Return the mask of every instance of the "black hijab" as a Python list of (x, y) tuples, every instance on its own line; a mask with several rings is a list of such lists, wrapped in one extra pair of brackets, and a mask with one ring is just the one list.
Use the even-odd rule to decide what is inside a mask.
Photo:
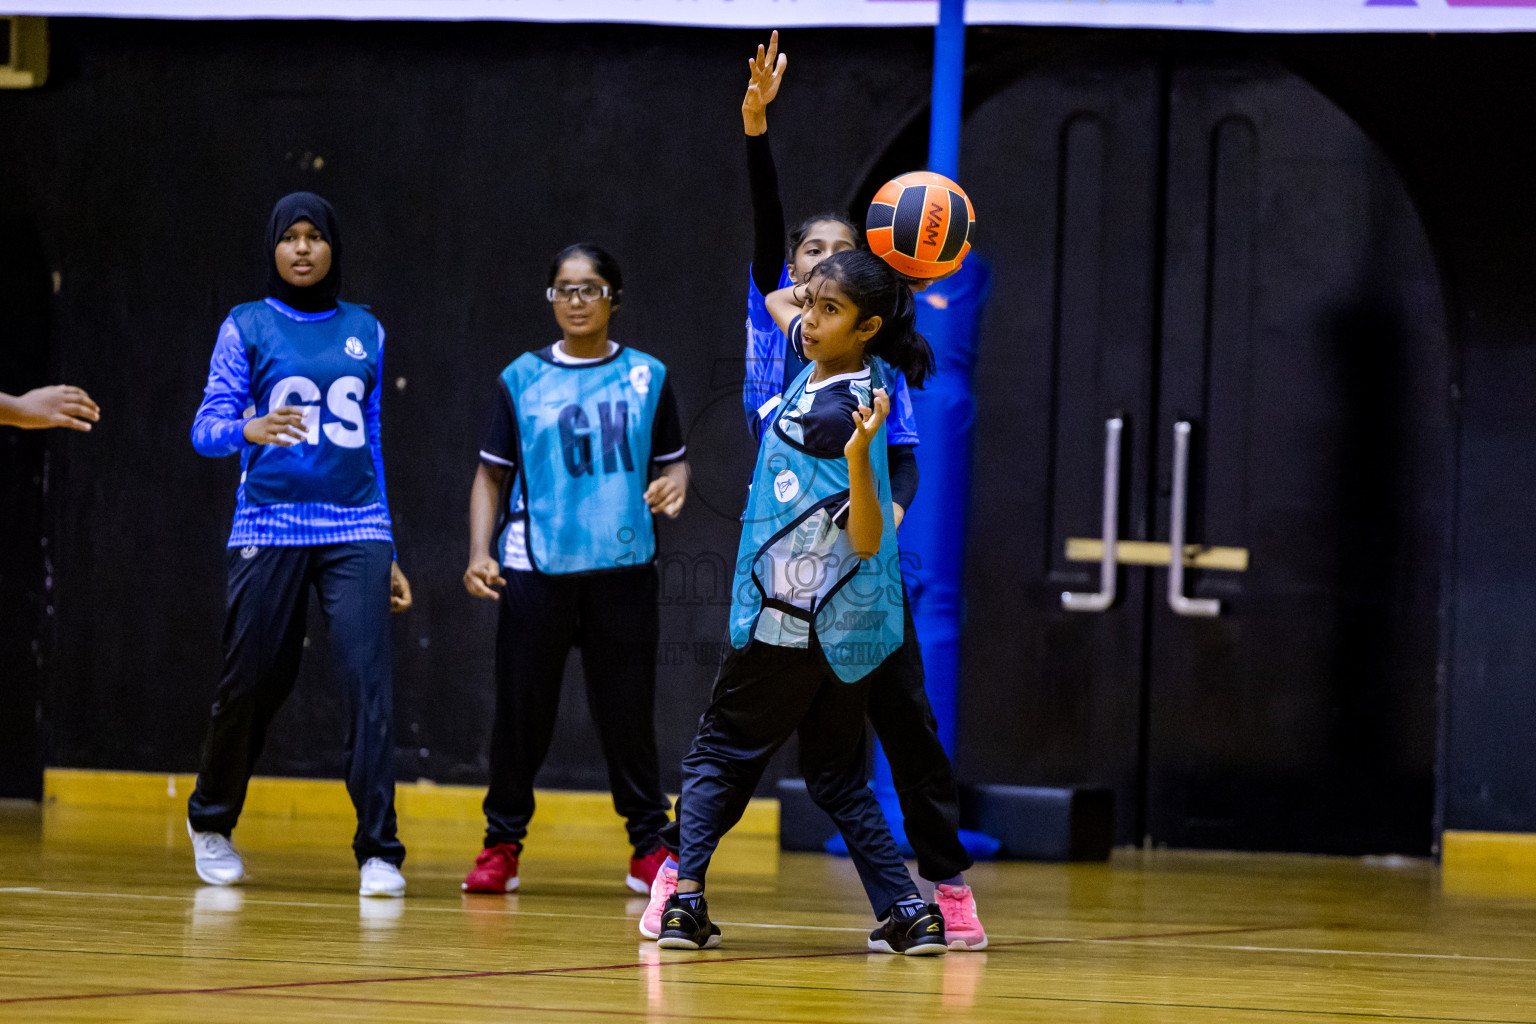
[[(274, 207), (269, 222), (266, 239), (268, 294), (299, 312), (318, 313), (336, 308), (341, 279), (342, 247), (335, 211), (325, 199), (311, 192), (294, 192), (280, 199)], [(277, 269), (275, 250), (283, 234), (298, 221), (308, 221), (318, 228), (331, 249), (331, 264), (327, 275), (313, 285), (297, 287), (282, 279)]]

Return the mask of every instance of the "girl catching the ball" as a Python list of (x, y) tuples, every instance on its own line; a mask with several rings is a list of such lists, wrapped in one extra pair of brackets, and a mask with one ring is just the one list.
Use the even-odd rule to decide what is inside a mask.
[(223, 645), (224, 662), (187, 823), (199, 877), (209, 885), (234, 885), (245, 875), (243, 861), (230, 842), (269, 725), (295, 683), (304, 646), (310, 587), (317, 593), (330, 636), (333, 669), (346, 700), (345, 776), (359, 824), (353, 842), (363, 896), (403, 896), (405, 881), (398, 870), (406, 853), (396, 834), (392, 690), (388, 613), (411, 607), (410, 587), (393, 558), (392, 525), (386, 497), (380, 431), (383, 328), (366, 308), (338, 300), (343, 252), (337, 219), (329, 202), (302, 191), (282, 198), (271, 213), (266, 239), (268, 297), (233, 308), (221, 327), (191, 437), (198, 453), (212, 457), (240, 454), (242, 472), (227, 553), (227, 606)]
[(483, 848), (462, 886), (465, 891), (504, 893), (518, 888), (518, 860), (534, 809), (534, 780), (552, 741), (565, 661), (572, 647), (580, 646), (588, 700), (607, 763), (615, 807), (626, 820), (632, 851), (625, 883), (640, 894), (648, 891), (666, 854), (658, 834), (668, 823), (668, 803), (661, 789), (653, 718), (659, 625), (654, 514), (676, 518), (685, 502), (688, 480), (684, 441), (667, 368), (658, 359), (609, 339), (609, 322), (621, 303), (623, 281), (615, 258), (598, 246), (577, 243), (559, 252), (549, 270), (547, 294), (562, 340), (513, 360), (500, 375), (470, 499), (470, 554), (462, 582), (472, 596), (499, 601), (489, 788), (483, 804), (488, 823)]
[(885, 435), (892, 367), (920, 375), (933, 358), (915, 327), (912, 294), (883, 262), (866, 252), (844, 251), (824, 260), (808, 274), (800, 334), (811, 363), (763, 413), (763, 434), (743, 522), (730, 615), (730, 644), (684, 767), (679, 813), (681, 845), (676, 887), (660, 914), (658, 946), (674, 949), (712, 948), (721, 942), (721, 931), (710, 919), (704, 893), (706, 873), (717, 843), (740, 818), (772, 754), (797, 730), (808, 792), (838, 825), (880, 926), (870, 935), (869, 948), (914, 956), (945, 953), (943, 921), (937, 908), (922, 901), (865, 779), (865, 718), (872, 670), (903, 645), (901, 590)]

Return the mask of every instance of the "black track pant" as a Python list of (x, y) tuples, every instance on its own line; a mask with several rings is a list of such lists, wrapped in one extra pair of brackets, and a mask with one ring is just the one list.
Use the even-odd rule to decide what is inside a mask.
[(625, 818), (630, 842), (642, 855), (659, 845), (659, 831), (668, 823), (668, 803), (661, 789), (654, 725), (655, 669), (659, 631), (657, 603), (658, 579), (654, 565), (635, 569), (578, 576), (554, 576), (532, 571), (506, 570), (498, 627), (496, 661), (497, 698), (490, 754), (491, 782), (483, 805), (487, 819), (486, 846), (523, 841), (535, 809), (534, 780), (548, 753), (556, 722), (565, 662), (572, 646), (580, 646), (588, 704), (606, 760), (615, 809)]
[[(908, 838), (915, 852), (920, 876), (932, 882), (947, 880), (970, 868), (973, 861), (958, 838), (958, 795), (951, 763), (936, 733), (936, 722), (924, 688), (924, 673), (920, 647), (908, 602), (904, 602), (904, 643), (868, 676), (868, 716), (891, 766)], [(663, 831), (662, 840), (669, 849), (677, 851), (681, 841), (676, 823)], [(808, 768), (802, 754), (800, 771), (809, 779), (814, 767)]]
[(681, 844), (679, 878), (704, 883), (709, 862), (721, 838), (738, 822), (771, 756), (798, 729), (808, 792), (839, 827), (876, 917), (885, 917), (896, 900), (918, 893), (894, 843), (886, 821), (867, 784), (865, 726), (867, 679), (854, 684), (838, 680), (826, 665), (819, 648), (785, 648), (754, 641), (744, 649), (727, 651), (692, 748), (683, 761), (683, 785), (679, 804)]
[(925, 690), (922, 654), (908, 601), (904, 601), (904, 645), (871, 673), (868, 716), (891, 768), (908, 838), (916, 856), (920, 876), (935, 883), (951, 878), (970, 868), (973, 861), (958, 838), (958, 795), (952, 765), (938, 737), (936, 721)]
[(229, 835), (237, 823), (270, 722), (294, 686), (303, 649), (310, 586), (316, 589), (327, 627), (334, 674), (345, 700), (345, 781), (359, 820), (352, 847), (359, 864), (374, 856), (399, 865), (406, 853), (396, 834), (392, 688), (389, 625), (391, 545), (380, 540), (318, 546), (229, 549), (227, 553), (227, 613), (223, 637), (224, 669), (213, 707), (196, 787), (187, 807), (192, 828)]

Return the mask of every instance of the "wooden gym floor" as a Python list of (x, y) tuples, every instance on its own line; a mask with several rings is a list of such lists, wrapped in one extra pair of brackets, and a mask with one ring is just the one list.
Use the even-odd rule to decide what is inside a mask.
[(1536, 1022), (1536, 893), (1492, 889), (1448, 892), (1431, 862), (1124, 851), (1106, 865), (982, 864), (971, 875), (993, 943), (987, 952), (911, 960), (867, 953), (862, 946), (871, 919), (849, 863), (815, 855), (779, 854), (769, 836), (729, 836), (711, 878), (710, 895), (726, 944), (707, 954), (660, 953), (635, 930), (644, 903), (621, 886), (627, 853), (619, 829), (547, 826), (531, 835), (520, 895), (466, 897), (457, 886), (478, 845), (477, 823), (404, 819), (409, 895), (403, 902), (359, 899), (345, 818), (248, 817), (234, 837), (248, 858), (249, 884), (224, 890), (198, 885), (179, 813), (0, 803), (0, 1021), (151, 1021), (586, 1022), (1177, 1022), (1181, 1024), (1408, 1021)]

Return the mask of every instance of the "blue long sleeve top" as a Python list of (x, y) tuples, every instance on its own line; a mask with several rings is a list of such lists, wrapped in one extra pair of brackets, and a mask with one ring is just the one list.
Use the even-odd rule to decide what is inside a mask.
[[(269, 546), (307, 546), (374, 540), (393, 543), (382, 456), (380, 424), (384, 330), (378, 327), (380, 372), (364, 403), (364, 419), (380, 500), (359, 507), (316, 502), (253, 504), (246, 500), (243, 471), (228, 547)], [(255, 446), (243, 436), (244, 424), (255, 413), (250, 387), (251, 370), (240, 331), (232, 316), (222, 323), (211, 359), (207, 385), (192, 428), (192, 443), (197, 453), (210, 457), (243, 455)], [(337, 310), (316, 314), (304, 314), (270, 297), (264, 301), (283, 315), (301, 323), (335, 317)]]

